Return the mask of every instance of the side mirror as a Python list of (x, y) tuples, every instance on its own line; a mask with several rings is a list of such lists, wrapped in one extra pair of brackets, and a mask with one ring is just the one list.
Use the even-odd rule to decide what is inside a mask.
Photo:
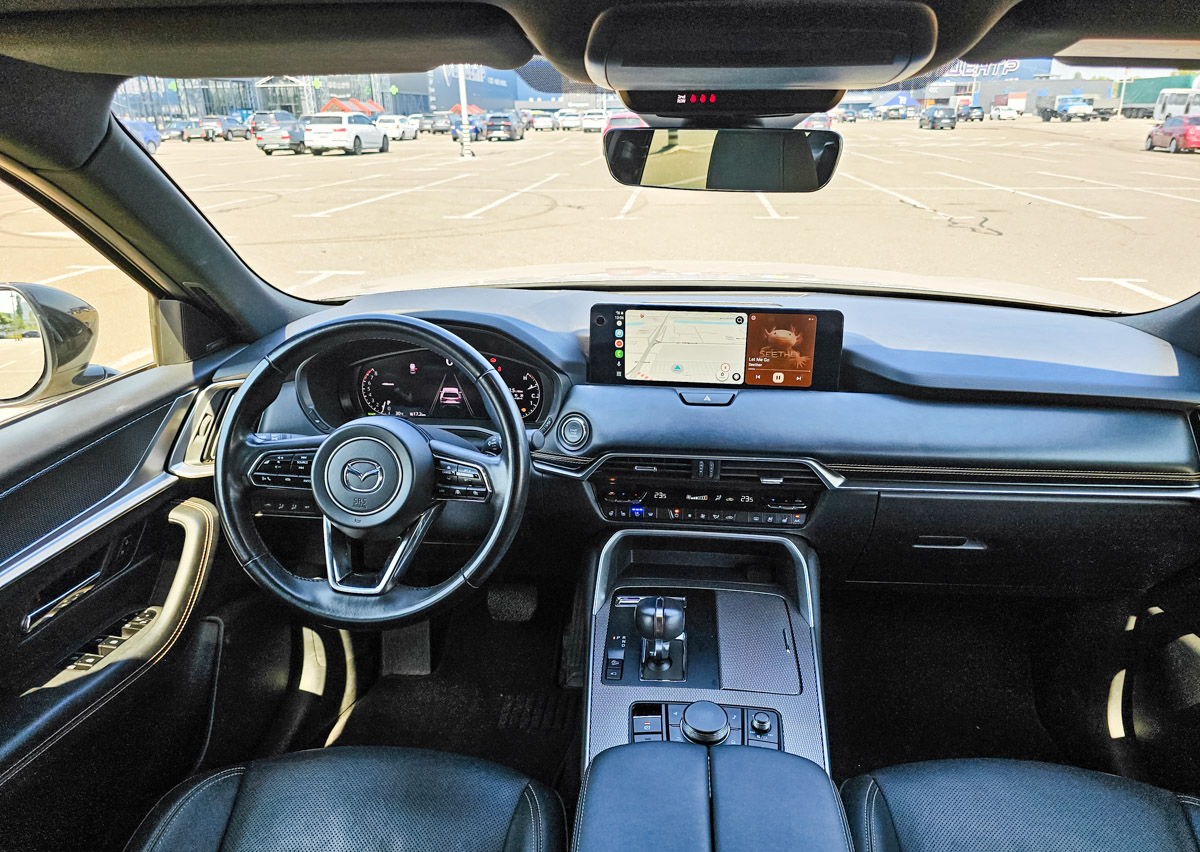
[(96, 343), (99, 321), (97, 309), (75, 296), (47, 286), (30, 284), (0, 284), (0, 364), (6, 364), (0, 370), (0, 407), (23, 405), (72, 391), (115, 374), (105, 368), (89, 365)]
[(756, 129), (703, 129), (613, 128), (604, 135), (604, 150), (611, 175), (617, 182), (630, 186), (752, 192), (813, 192), (826, 186), (833, 176), (841, 151), (841, 135), (831, 131)]

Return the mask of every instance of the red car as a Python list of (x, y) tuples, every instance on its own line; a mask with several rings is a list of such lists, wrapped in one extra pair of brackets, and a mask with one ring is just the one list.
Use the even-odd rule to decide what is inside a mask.
[(636, 113), (630, 112), (616, 112), (609, 116), (602, 131), (602, 135), (614, 128), (643, 128), (649, 126)]
[(1146, 138), (1145, 149), (1152, 150), (1157, 147), (1164, 147), (1171, 153), (1177, 153), (1200, 149), (1200, 115), (1190, 115), (1170, 118), (1152, 128)]
[(825, 113), (813, 113), (808, 116), (798, 125), (797, 129), (818, 130), (831, 130), (832, 123), (829, 115)]

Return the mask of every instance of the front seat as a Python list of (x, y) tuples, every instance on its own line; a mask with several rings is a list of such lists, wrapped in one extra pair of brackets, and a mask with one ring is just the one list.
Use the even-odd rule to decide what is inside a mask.
[(1117, 776), (1060, 765), (996, 759), (928, 761), (885, 768), (846, 781), (841, 790), (856, 850), (864, 852), (1101, 852), (1196, 852), (1200, 828), (1200, 801)]
[(167, 794), (143, 821), (126, 852), (336, 852), (416, 852), (442, 850), (505, 852), (557, 852), (565, 848), (564, 814), (557, 794), (512, 770), (472, 758), (417, 749), (385, 747), (338, 747), (294, 753), (204, 774), (189, 779)]

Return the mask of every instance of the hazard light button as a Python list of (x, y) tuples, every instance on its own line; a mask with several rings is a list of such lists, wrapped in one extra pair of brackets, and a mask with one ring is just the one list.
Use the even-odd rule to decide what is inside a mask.
[(694, 391), (679, 391), (680, 397), (685, 404), (694, 405), (714, 405), (721, 406), (730, 404), (736, 394), (728, 391), (710, 391), (696, 390)]

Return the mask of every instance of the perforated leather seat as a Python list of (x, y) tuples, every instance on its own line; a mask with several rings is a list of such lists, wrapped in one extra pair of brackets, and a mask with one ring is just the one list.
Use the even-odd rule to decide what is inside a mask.
[(1200, 831), (1200, 800), (1175, 794), (1125, 778), (1077, 768), (1031, 762), (988, 759), (935, 761), (890, 767), (849, 780), (843, 785), (842, 795), (856, 849), (861, 852), (1117, 852), (1195, 852)]
[(127, 852), (373, 852), (436, 850), (507, 852), (558, 852), (566, 847), (562, 805), (555, 792), (504, 767), (469, 758), (423, 750), (382, 747), (346, 747), (301, 752), (208, 773), (189, 779), (164, 797), (146, 819), (127, 848)]

